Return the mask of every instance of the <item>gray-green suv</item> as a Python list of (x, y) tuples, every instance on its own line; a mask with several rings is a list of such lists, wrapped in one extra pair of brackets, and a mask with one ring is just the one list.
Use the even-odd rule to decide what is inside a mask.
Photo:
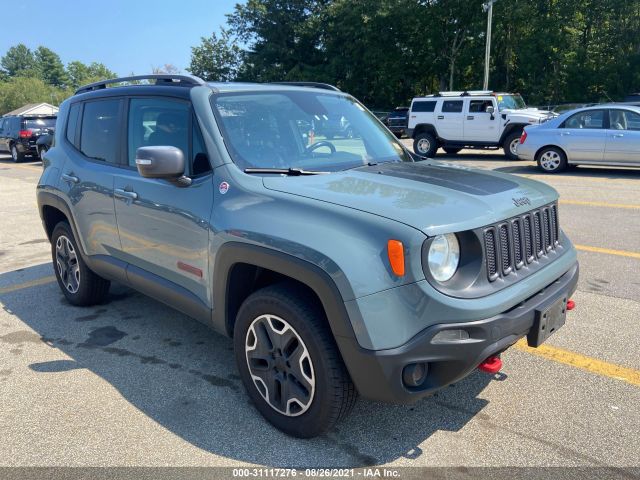
[[(412, 402), (465, 377), (479, 366), (493, 372), (500, 367), (499, 354), (524, 336), (536, 347), (564, 323), (568, 299), (577, 286), (578, 270), (576, 251), (558, 225), (557, 192), (547, 185), (519, 177), (443, 164), (413, 156), (360, 102), (328, 85), (207, 83), (195, 77), (160, 75), (113, 80), (85, 86), (61, 105), (53, 146), (44, 157), (44, 169), (37, 191), (40, 214), (52, 246), (53, 266), (62, 292), (73, 305), (89, 305), (104, 301), (111, 281), (126, 284), (201, 321), (233, 339), (238, 370), (255, 407), (274, 425), (292, 436), (310, 437), (326, 431), (349, 412), (358, 396), (389, 402)], [(351, 138), (324, 139), (319, 125), (338, 114), (355, 130)]]

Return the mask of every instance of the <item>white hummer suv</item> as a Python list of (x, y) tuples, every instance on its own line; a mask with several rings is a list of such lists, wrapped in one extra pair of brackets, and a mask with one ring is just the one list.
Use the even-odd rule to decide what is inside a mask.
[(432, 157), (440, 146), (449, 154), (457, 153), (464, 148), (477, 148), (488, 149), (503, 148), (507, 159), (517, 159), (516, 148), (524, 127), (528, 125), (542, 123), (555, 115), (535, 108), (528, 108), (519, 94), (499, 93), (488, 91), (465, 91), (463, 92), (443, 92), (413, 99), (409, 115), (407, 134), (414, 139), (413, 149), (416, 154), (427, 157)]

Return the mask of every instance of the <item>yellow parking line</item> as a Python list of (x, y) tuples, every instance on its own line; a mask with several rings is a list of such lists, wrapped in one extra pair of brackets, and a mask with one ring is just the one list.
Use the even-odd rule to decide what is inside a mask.
[(617, 250), (605, 248), (591, 246), (581, 245), (574, 245), (577, 250), (590, 252), (601, 253), (612, 255), (627, 257), (632, 258), (640, 259), (640, 253), (621, 250)]
[(528, 347), (525, 339), (522, 339), (516, 343), (515, 347), (519, 350), (554, 361), (603, 376), (623, 381), (636, 386), (640, 386), (640, 371), (633, 369), (606, 362), (556, 347), (548, 345), (542, 345), (537, 348)]
[(37, 286), (48, 284), (56, 281), (56, 277), (52, 275), (19, 284), (0, 288), (0, 294), (4, 294), (32, 287)]
[(559, 204), (574, 205), (586, 206), (601, 207), (611, 208), (632, 209), (640, 209), (640, 205), (630, 204), (620, 204), (616, 203), (596, 202), (586, 201), (566, 200), (560, 200)]

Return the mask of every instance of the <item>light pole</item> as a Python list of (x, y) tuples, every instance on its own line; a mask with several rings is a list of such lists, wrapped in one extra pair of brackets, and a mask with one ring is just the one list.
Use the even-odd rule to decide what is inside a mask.
[(488, 90), (489, 71), (490, 61), (491, 37), (492, 22), (492, 18), (493, 4), (498, 0), (489, 0), (483, 4), (483, 11), (488, 13), (487, 28), (486, 42), (485, 53), (485, 66), (484, 75), (483, 90)]

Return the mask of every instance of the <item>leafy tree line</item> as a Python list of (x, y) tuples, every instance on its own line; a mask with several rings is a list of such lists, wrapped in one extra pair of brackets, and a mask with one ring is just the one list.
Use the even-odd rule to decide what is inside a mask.
[[(227, 14), (227, 27), (193, 47), (189, 71), (210, 80), (276, 81), (291, 80), (321, 81), (335, 84), (375, 108), (406, 104), (413, 96), (443, 90), (478, 89), (482, 87), (487, 16), (482, 9), (483, 0), (248, 0)], [(494, 4), (490, 89), (521, 92), (530, 104), (542, 105), (563, 102), (586, 102), (620, 99), (631, 92), (640, 90), (640, 0), (501, 0)]]
[(58, 106), (63, 100), (72, 95), (79, 86), (106, 78), (117, 76), (103, 64), (95, 62), (87, 65), (79, 61), (71, 61), (65, 67), (58, 54), (41, 45), (33, 51), (23, 44), (19, 44), (10, 48), (0, 59), (0, 115), (30, 103), (37, 103), (46, 102)]

